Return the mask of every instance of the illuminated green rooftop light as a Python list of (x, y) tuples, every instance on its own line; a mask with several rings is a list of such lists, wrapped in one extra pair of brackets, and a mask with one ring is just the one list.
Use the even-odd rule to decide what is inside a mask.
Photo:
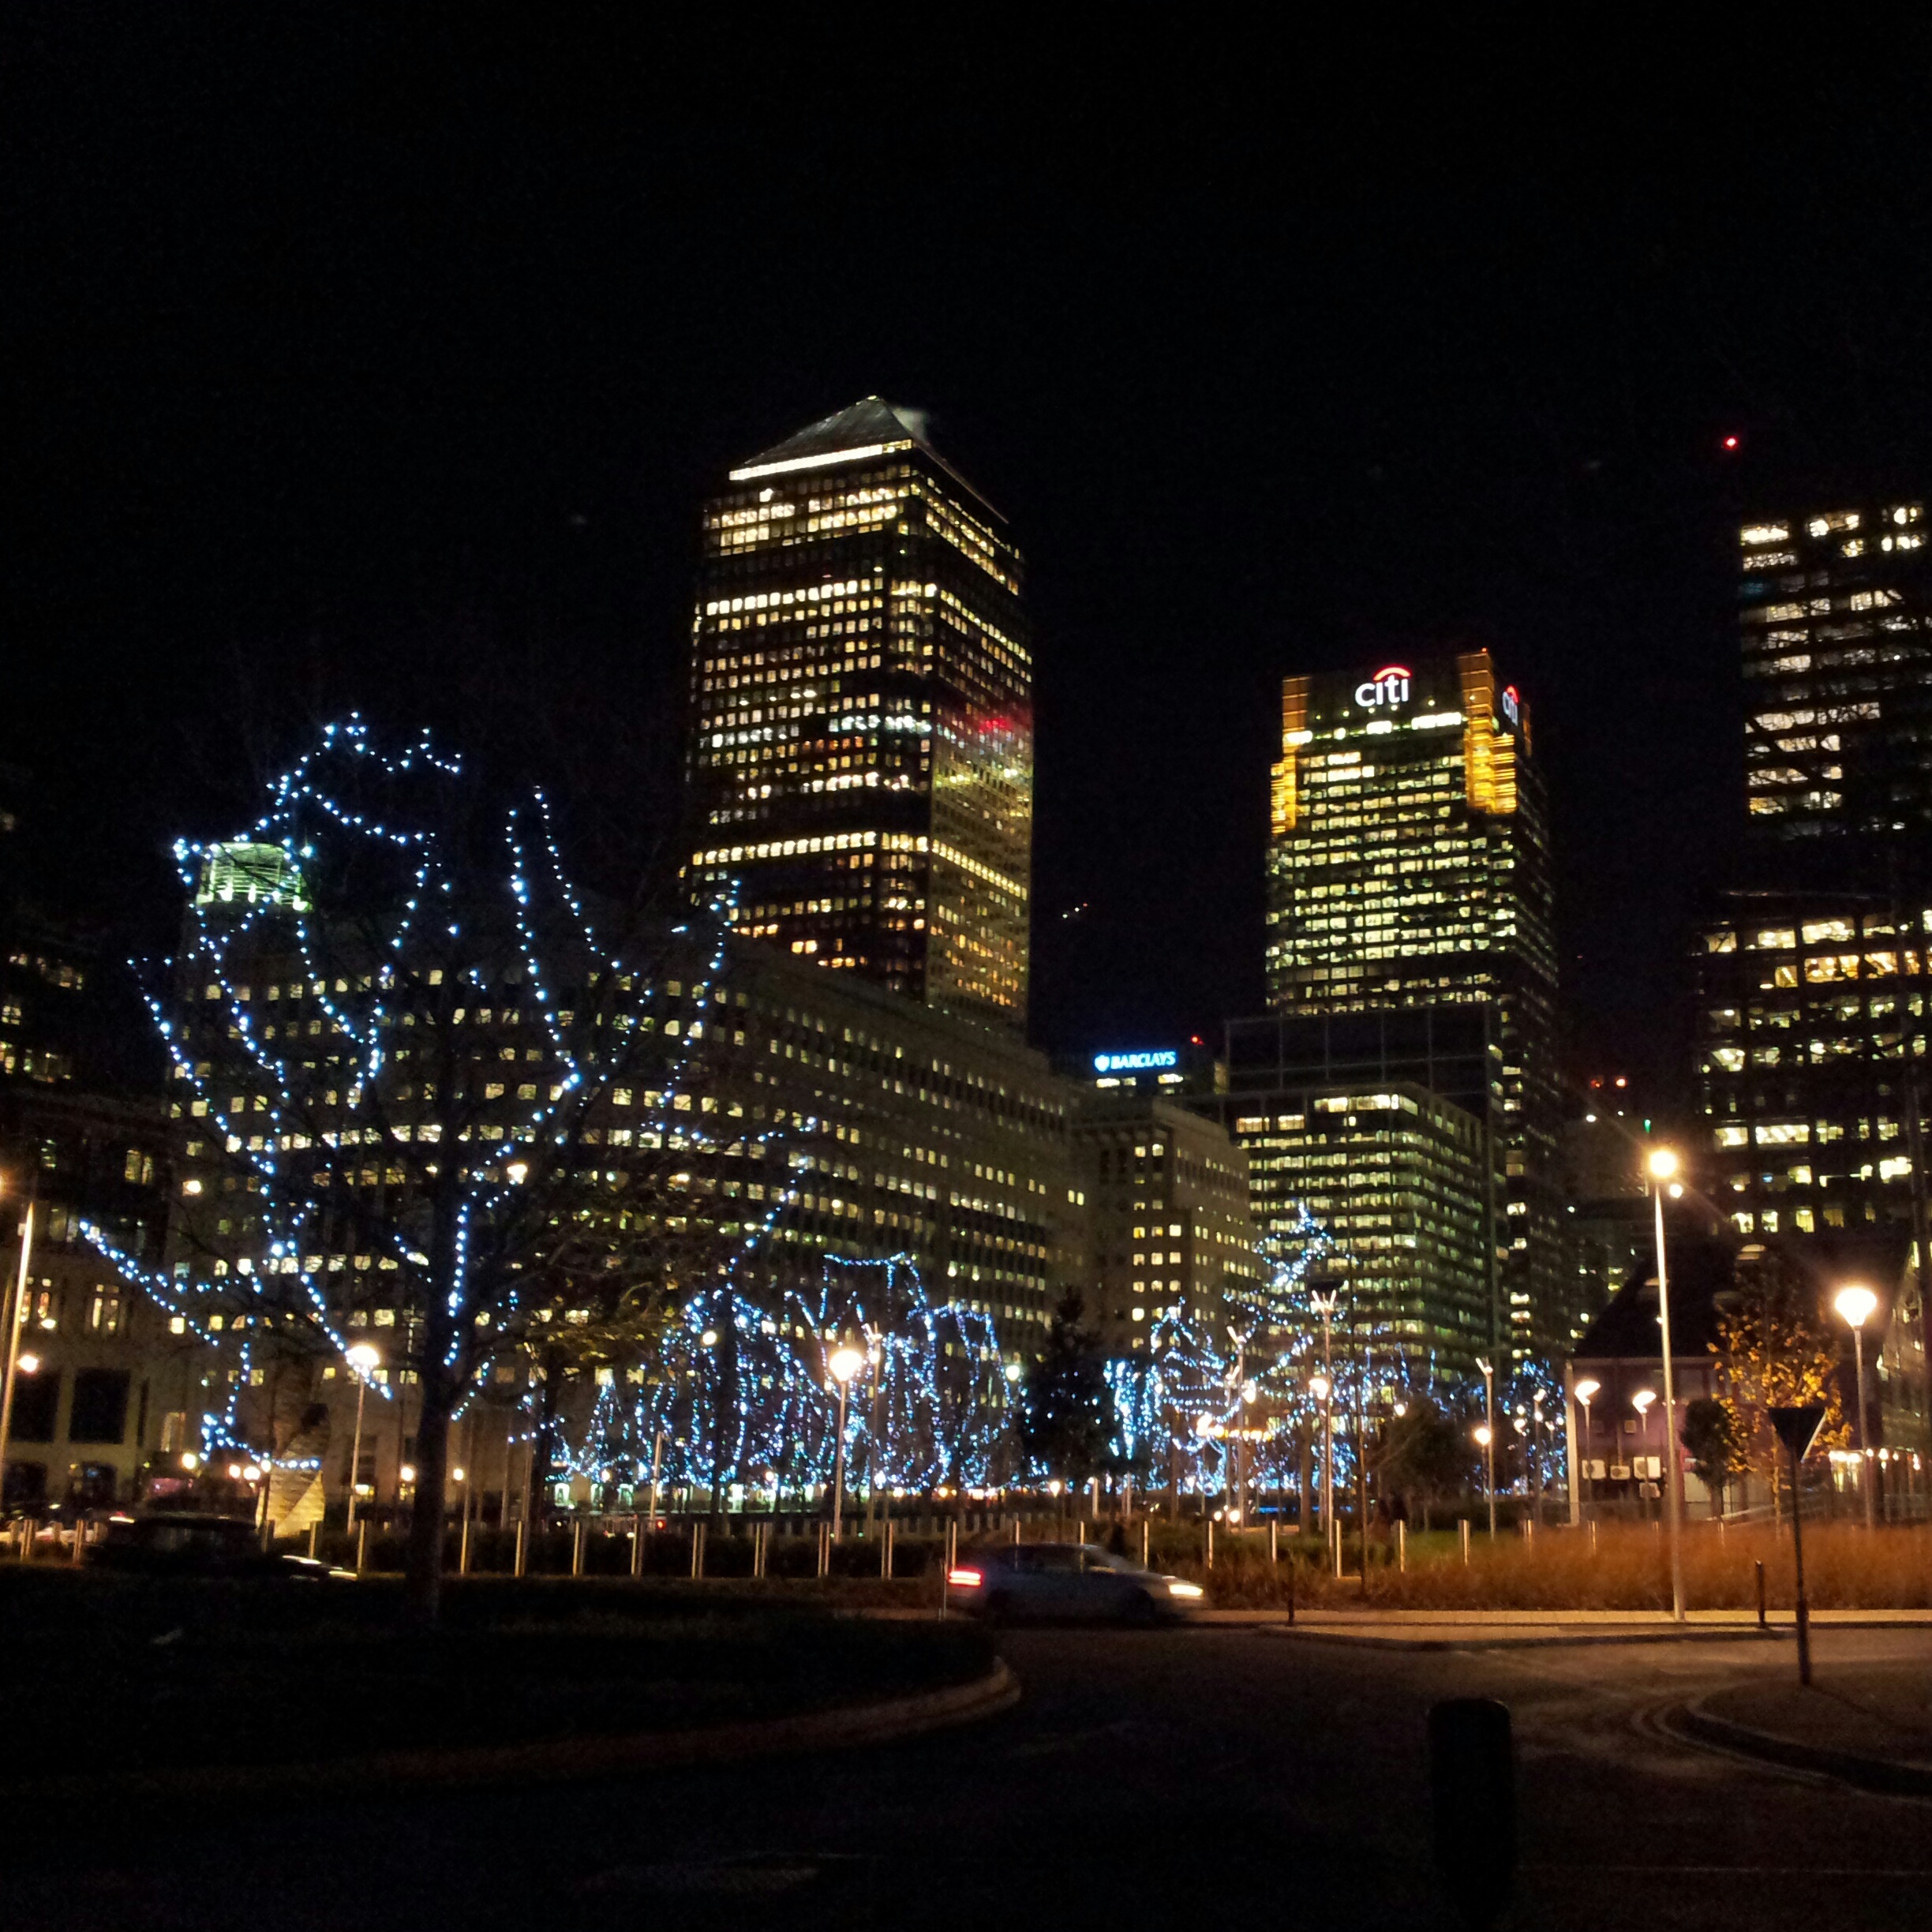
[(299, 869), (290, 856), (278, 845), (235, 841), (208, 847), (204, 857), (196, 902), (200, 906), (222, 904), (282, 907), (298, 912), (309, 910)]

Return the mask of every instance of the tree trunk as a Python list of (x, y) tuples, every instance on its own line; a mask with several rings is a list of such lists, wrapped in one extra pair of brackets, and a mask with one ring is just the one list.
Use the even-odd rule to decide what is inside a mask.
[(448, 1375), (425, 1369), (422, 1381), (422, 1398), (417, 1436), (416, 1481), (406, 1557), (405, 1610), (410, 1622), (433, 1627), (440, 1614), (447, 1481), (450, 1421), (456, 1390)]

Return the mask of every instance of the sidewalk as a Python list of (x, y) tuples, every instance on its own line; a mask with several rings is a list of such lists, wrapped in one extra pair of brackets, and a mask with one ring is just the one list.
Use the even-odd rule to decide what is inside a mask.
[[(1298, 1609), (1291, 1626), (1286, 1610), (1208, 1610), (1195, 1619), (1208, 1625), (1256, 1628), (1271, 1635), (1335, 1640), (1368, 1647), (1427, 1650), (1480, 1646), (1485, 1647), (1699, 1641), (1765, 1640), (1792, 1634), (1793, 1613), (1773, 1610), (1761, 1631), (1754, 1610), (1693, 1610), (1679, 1625), (1666, 1612), (1616, 1610), (1427, 1610), (1324, 1606)], [(1814, 1628), (1862, 1629), (1903, 1627), (1932, 1628), (1932, 1610), (1814, 1611)]]
[(1871, 1790), (1932, 1795), (1932, 1682), (1922, 1666), (1822, 1668), (1809, 1689), (1791, 1681), (1736, 1686), (1708, 1694), (1679, 1713), (1683, 1728), (1700, 1740), (1795, 1767), (1825, 1772)]

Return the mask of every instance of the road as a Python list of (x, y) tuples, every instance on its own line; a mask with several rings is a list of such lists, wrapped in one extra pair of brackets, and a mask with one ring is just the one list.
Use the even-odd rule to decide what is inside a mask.
[[(1789, 1643), (1712, 1642), (1409, 1653), (1227, 1628), (1168, 1632), (1013, 1631), (1002, 1646), (1027, 1688), (1021, 1705), (988, 1724), (886, 1749), (611, 1784), (329, 1807), (275, 1805), (120, 1838), (97, 1818), (93, 1850), (58, 1852), (58, 1822), (25, 1857), (10, 1851), (9, 1932), (140, 1926), (145, 1932), (432, 1927), (870, 1928), (1121, 1925), (1450, 1928), (1428, 1856), (1425, 1713), (1442, 1696), (1491, 1694), (1513, 1712), (1520, 1761), (1522, 1867), (1507, 1927), (1641, 1926), (1834, 1932), (1923, 1926), (1932, 1919), (1932, 1802), (1885, 1798), (1687, 1747), (1656, 1728), (1660, 1709), (1748, 1672), (1793, 1668)], [(1820, 1681), (1838, 1659), (1932, 1668), (1932, 1633), (1827, 1633), (1818, 1642)]]

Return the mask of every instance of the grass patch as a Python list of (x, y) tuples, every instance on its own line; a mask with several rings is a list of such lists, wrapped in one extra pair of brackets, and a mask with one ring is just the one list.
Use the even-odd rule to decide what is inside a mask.
[[(1455, 1534), (1410, 1537), (1407, 1573), (1396, 1571), (1390, 1546), (1371, 1541), (1368, 1601), (1390, 1608), (1663, 1610), (1671, 1606), (1668, 1537), (1650, 1525), (1598, 1525), (1593, 1548), (1587, 1530), (1548, 1525), (1529, 1541), (1511, 1531), (1492, 1539), (1478, 1529), (1466, 1567)], [(1851, 1523), (1816, 1522), (1804, 1529), (1807, 1597), (1813, 1608), (1932, 1608), (1932, 1526), (1896, 1526), (1869, 1533)], [(1297, 1602), (1310, 1607), (1358, 1605), (1362, 1597), (1354, 1545), (1344, 1558), (1348, 1574), (1338, 1581), (1321, 1571), (1320, 1544), (1284, 1538), (1281, 1564), (1269, 1563), (1265, 1538), (1221, 1538), (1211, 1572), (1202, 1563), (1199, 1541), (1155, 1549), (1156, 1564), (1203, 1582), (1218, 1607), (1278, 1608), (1287, 1602), (1291, 1564)], [(1694, 1608), (1755, 1608), (1755, 1563), (1763, 1562), (1769, 1606), (1789, 1609), (1795, 1598), (1790, 1526), (1724, 1530), (1707, 1522), (1687, 1524), (1682, 1543), (1687, 1606)]]
[(917, 1693), (969, 1681), (990, 1668), (990, 1649), (980, 1632), (955, 1623), (856, 1620), (820, 1605), (784, 1605), (762, 1592), (709, 1593), (590, 1582), (476, 1581), (450, 1587), (442, 1628), (416, 1633), (401, 1624), (399, 1587), (384, 1580), (317, 1586), (144, 1579), (23, 1568), (0, 1572), (0, 1626), (9, 1633), (0, 1671), (14, 1778), (325, 1760), (425, 1747), (449, 1747), (687, 1728), (762, 1719)]

